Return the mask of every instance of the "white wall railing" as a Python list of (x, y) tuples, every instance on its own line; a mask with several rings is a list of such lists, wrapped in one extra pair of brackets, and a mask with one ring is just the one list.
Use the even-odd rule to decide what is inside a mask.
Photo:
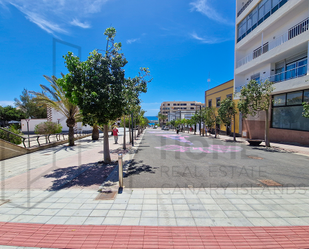
[[(269, 42), (269, 49), (265, 53), (281, 45), (306, 31), (308, 31), (309, 25), (309, 19), (307, 18), (301, 22), (293, 27), (289, 29), (282, 34), (278, 36), (273, 40)], [(253, 58), (253, 56), (254, 50), (247, 55), (241, 59), (237, 61), (236, 65), (236, 69), (246, 64), (251, 61), (258, 57)]]
[[(296, 78), (302, 77), (307, 75), (307, 64), (301, 66), (288, 70), (272, 75), (269, 77), (263, 78), (258, 81), (259, 83), (268, 80), (274, 83), (277, 83), (289, 80)], [(243, 85), (235, 87), (235, 93), (239, 93), (240, 92), (242, 87), (246, 85), (246, 84)]]

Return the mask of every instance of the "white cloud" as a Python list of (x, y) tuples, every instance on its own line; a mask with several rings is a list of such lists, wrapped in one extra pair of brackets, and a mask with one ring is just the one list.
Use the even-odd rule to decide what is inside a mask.
[(0, 8), (6, 9), (5, 5), (6, 6), (12, 5), (14, 6), (25, 15), (28, 20), (34, 23), (47, 32), (52, 34), (59, 33), (68, 33), (68, 30), (71, 25), (77, 26), (83, 28), (91, 28), (87, 21), (81, 22), (79, 19), (92, 18), (94, 13), (99, 13), (105, 3), (113, 0), (52, 0), (54, 1), (46, 0), (0, 0)]
[(9, 105), (14, 106), (14, 103), (16, 102), (12, 101), (0, 101), (0, 105), (3, 106), (8, 106)]
[(192, 32), (190, 35), (192, 38), (197, 40), (205, 44), (215, 44), (224, 42), (232, 39), (233, 38), (228, 39), (230, 38), (204, 38), (197, 35), (196, 32)]
[(197, 0), (189, 4), (193, 6), (192, 9), (192, 10), (197, 11), (207, 16), (208, 18), (220, 23), (227, 25), (234, 25), (234, 23), (229, 21), (223, 17), (214, 9), (209, 5), (208, 0)]
[(83, 23), (81, 22), (77, 19), (73, 19), (73, 21), (69, 23), (71, 24), (75, 26), (76, 26), (86, 29), (86, 28), (90, 28), (91, 27), (90, 24), (86, 23), (88, 22)]
[(127, 42), (127, 44), (131, 44), (135, 42), (140, 40), (140, 38), (136, 38), (134, 39), (129, 39), (125, 42)]

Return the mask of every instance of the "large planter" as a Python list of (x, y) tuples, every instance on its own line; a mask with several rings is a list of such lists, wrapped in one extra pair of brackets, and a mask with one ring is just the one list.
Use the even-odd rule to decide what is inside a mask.
[(250, 146), (259, 146), (263, 141), (264, 140), (258, 139), (249, 139), (246, 141), (248, 141)]

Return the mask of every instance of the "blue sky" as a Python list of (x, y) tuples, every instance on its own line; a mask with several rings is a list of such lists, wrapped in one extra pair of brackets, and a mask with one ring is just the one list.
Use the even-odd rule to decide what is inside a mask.
[[(225, 82), (233, 78), (234, 60), (234, 46), (235, 0), (220, 1), (216, 0), (52, 0), (0, 0), (0, 64), (1, 68), (0, 89), (0, 105), (14, 104), (14, 98), (18, 98), (24, 88), (36, 91), (40, 90), (39, 84), (49, 85), (42, 75), (52, 75), (54, 71), (57, 77), (67, 72), (62, 57), (69, 51), (78, 54), (76, 46), (81, 48), (81, 59), (85, 60), (90, 52), (96, 49), (105, 49), (106, 42), (103, 32), (106, 28), (112, 26), (116, 28), (117, 32), (116, 41), (123, 44), (123, 52), (129, 63), (125, 67), (127, 77), (133, 77), (137, 75), (140, 67), (146, 67), (150, 69), (153, 80), (148, 87), (148, 92), (142, 95), (142, 108), (147, 111), (146, 116), (157, 115), (161, 101), (197, 101), (204, 102), (204, 93), (208, 88), (208, 78), (210, 74), (210, 88)], [(56, 65), (53, 64), (53, 39), (57, 39), (56, 44)]]

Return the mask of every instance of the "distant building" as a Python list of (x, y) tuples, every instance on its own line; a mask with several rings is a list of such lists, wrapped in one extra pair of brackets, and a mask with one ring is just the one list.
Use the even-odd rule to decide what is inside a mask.
[(195, 101), (166, 101), (161, 103), (160, 109), (160, 113), (168, 117), (167, 118), (167, 119), (162, 122), (165, 123), (172, 120), (179, 119), (189, 119), (194, 115), (196, 110), (199, 110), (205, 106), (203, 103)]
[[(236, 107), (237, 105), (237, 101), (235, 101), (233, 96), (234, 86), (234, 80), (230, 80), (213, 88), (208, 90), (209, 91), (205, 91), (205, 99), (206, 107), (215, 107), (218, 109), (220, 106), (220, 102), (225, 99), (228, 98), (234, 100)], [(231, 127), (227, 127), (223, 124), (217, 126), (222, 132), (226, 133), (226, 129), (228, 128), (233, 134), (234, 132), (234, 119), (231, 124)], [(239, 135), (239, 126), (242, 122), (239, 116), (238, 112), (235, 116), (235, 133)]]
[[(300, 0), (236, 0), (236, 21), (235, 68), (234, 72), (235, 88), (235, 93), (239, 93), (242, 86), (247, 84), (251, 80), (262, 81), (269, 80), (274, 82), (274, 90), (272, 93), (272, 104), (269, 117), (270, 137), (270, 142), (290, 142), (309, 145), (309, 119), (302, 117), (302, 102), (309, 101), (309, 72), (308, 65), (309, 17), (308, 19), (309, 6), (308, 1)], [(265, 112), (261, 112), (257, 117), (249, 117), (244, 121), (243, 126), (242, 135), (246, 137), (264, 139), (265, 119)], [(236, 94), (235, 99), (239, 98)]]

